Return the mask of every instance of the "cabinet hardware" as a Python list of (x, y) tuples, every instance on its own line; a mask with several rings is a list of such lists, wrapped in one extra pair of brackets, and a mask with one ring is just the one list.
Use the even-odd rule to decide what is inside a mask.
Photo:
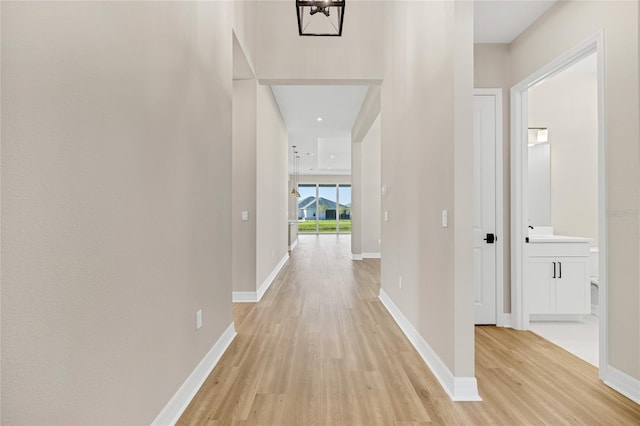
[(559, 268), (559, 277), (557, 278), (561, 279), (562, 277), (562, 269), (561, 262), (558, 262)]
[(553, 277), (551, 278), (556, 278), (556, 262), (552, 262), (553, 264)]
[(496, 239), (495, 234), (491, 233), (487, 233), (486, 236), (487, 237), (482, 240), (486, 241), (489, 244), (493, 244), (497, 238)]

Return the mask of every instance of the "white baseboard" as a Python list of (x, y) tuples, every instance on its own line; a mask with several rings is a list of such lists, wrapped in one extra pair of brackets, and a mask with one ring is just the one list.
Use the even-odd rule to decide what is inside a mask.
[(297, 246), (298, 242), (298, 240), (297, 239), (292, 242), (292, 243), (289, 247), (289, 251), (291, 251)]
[(365, 259), (369, 258), (372, 259), (377, 259), (381, 258), (381, 254), (379, 253), (362, 253), (362, 258)]
[(280, 271), (287, 261), (290, 255), (287, 252), (269, 275), (258, 288), (257, 293), (257, 301), (260, 301), (263, 296), (275, 279)]
[(638, 404), (640, 404), (640, 380), (636, 379), (621, 371), (609, 365), (608, 364), (603, 382), (610, 387), (633, 401)]
[(191, 373), (152, 423), (155, 426), (161, 426), (174, 425), (179, 419), (204, 382), (218, 362), (235, 337), (236, 333), (233, 321)]
[(500, 327), (511, 328), (511, 314), (509, 313), (503, 313), (502, 315), (498, 314), (496, 326)]
[(442, 386), (450, 398), (454, 401), (481, 401), (477, 387), (477, 381), (475, 377), (455, 377), (449, 369), (435, 352), (428, 344), (411, 323), (407, 319), (383, 290), (381, 288), (379, 298), (383, 304), (420, 355)]
[(280, 271), (289, 258), (288, 252), (280, 261), (266, 279), (265, 279), (256, 292), (246, 291), (242, 291), (232, 292), (232, 302), (237, 303), (244, 303), (242, 302), (254, 303), (260, 301), (263, 296), (272, 283), (275, 279), (277, 275)]
[(351, 260), (358, 261), (363, 260), (363, 258), (362, 254), (356, 254), (352, 253), (351, 256)]
[(254, 303), (258, 301), (257, 298), (257, 294), (256, 292), (246, 291), (235, 291), (233, 292), (232, 293), (232, 302), (235, 303), (252, 302)]
[(571, 321), (581, 321), (585, 315), (579, 314), (530, 314), (530, 321), (537, 321), (541, 322), (550, 321), (554, 322)]

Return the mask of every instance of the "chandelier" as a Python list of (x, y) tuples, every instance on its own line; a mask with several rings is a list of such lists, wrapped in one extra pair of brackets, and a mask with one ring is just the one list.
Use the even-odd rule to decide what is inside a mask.
[(299, 36), (341, 36), (342, 32), (345, 4), (345, 0), (296, 0)]

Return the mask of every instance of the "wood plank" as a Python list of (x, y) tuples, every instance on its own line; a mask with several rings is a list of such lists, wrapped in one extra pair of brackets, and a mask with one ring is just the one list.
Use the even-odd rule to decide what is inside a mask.
[(238, 335), (179, 421), (180, 425), (224, 424), (249, 425), (311, 425), (316, 424), (355, 425), (496, 424), (601, 424), (640, 425), (640, 406), (600, 383), (596, 368), (532, 333), (493, 327), (476, 327), (476, 370), (482, 402), (454, 403), (449, 398), (378, 299), (380, 260), (374, 259), (353, 262), (348, 258), (350, 237), (302, 235), (295, 250), (261, 302), (234, 304), (233, 313)]

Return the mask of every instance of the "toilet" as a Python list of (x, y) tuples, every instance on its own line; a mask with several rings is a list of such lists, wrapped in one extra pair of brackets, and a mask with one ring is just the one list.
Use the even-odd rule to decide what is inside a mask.
[(599, 316), (599, 310), (598, 308), (599, 304), (599, 252), (598, 247), (592, 247), (590, 250), (590, 264), (591, 278), (590, 276), (591, 284), (590, 290), (591, 292), (591, 311), (592, 315)]

